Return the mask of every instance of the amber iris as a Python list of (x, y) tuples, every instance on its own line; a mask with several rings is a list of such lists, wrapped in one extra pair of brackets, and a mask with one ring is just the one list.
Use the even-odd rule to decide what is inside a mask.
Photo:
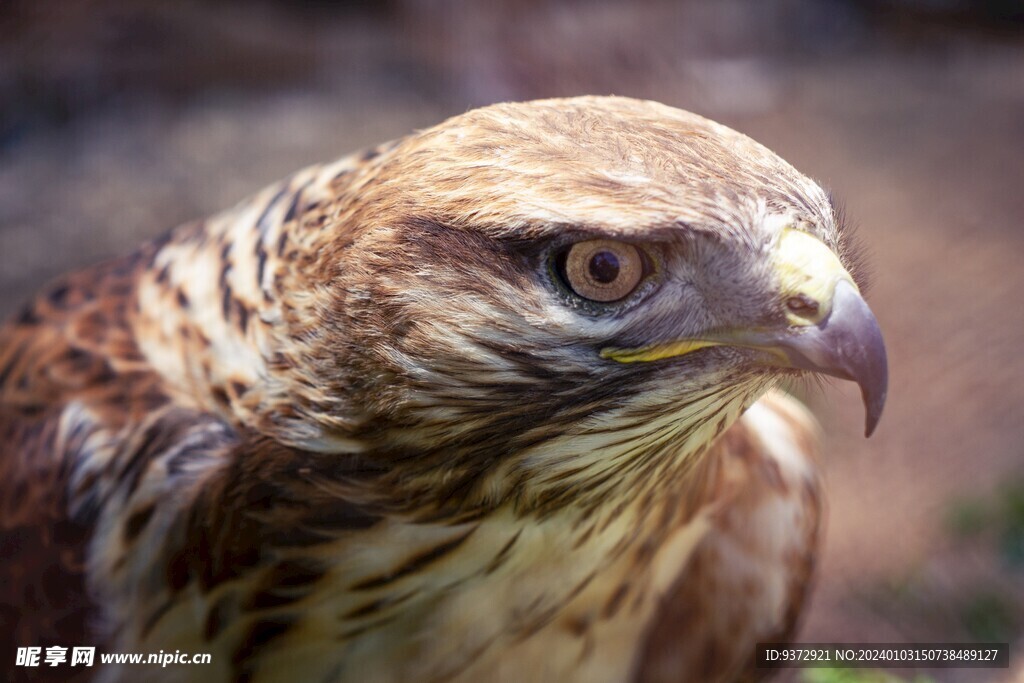
[(639, 249), (633, 245), (612, 240), (599, 239), (583, 241), (571, 246), (566, 256), (564, 277), (567, 283), (578, 296), (598, 302), (611, 302), (624, 298), (636, 288), (643, 276), (643, 262)]

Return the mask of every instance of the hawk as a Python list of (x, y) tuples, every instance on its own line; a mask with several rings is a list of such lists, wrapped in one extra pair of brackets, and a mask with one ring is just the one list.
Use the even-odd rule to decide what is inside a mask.
[[(15, 646), (96, 645), (99, 652), (210, 653), (210, 664), (145, 668), (146, 680), (339, 681), (725, 681), (755, 678), (754, 644), (791, 635), (811, 576), (821, 523), (817, 428), (807, 409), (774, 388), (785, 378), (813, 372), (853, 380), (862, 388), (870, 434), (886, 400), (886, 357), (878, 324), (860, 294), (849, 240), (825, 191), (767, 149), (718, 123), (657, 103), (614, 97), (580, 97), (485, 107), (341, 161), (305, 169), (221, 214), (180, 227), (129, 255), (65, 277), (47, 287), (0, 331), (0, 606), (9, 668)], [(139, 666), (98, 665), (94, 669), (55, 669), (109, 681), (137, 678)]]

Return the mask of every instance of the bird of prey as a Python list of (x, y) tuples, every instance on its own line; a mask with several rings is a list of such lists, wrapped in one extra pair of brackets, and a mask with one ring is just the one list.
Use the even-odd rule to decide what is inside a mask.
[(95, 645), (100, 653), (210, 653), (211, 663), (52, 669), (96, 680), (395, 681), (727, 681), (755, 679), (754, 643), (785, 640), (792, 633), (812, 572), (821, 523), (817, 427), (804, 407), (775, 388), (785, 378), (813, 372), (853, 380), (862, 388), (870, 433), (880, 416), (886, 392), (886, 357), (878, 324), (861, 295), (848, 238), (826, 193), (769, 150), (725, 126), (661, 104), (616, 97), (582, 97), (489, 106), (335, 163), (308, 168), (207, 220), (185, 224), (127, 256), (64, 277), (45, 289), (0, 330), (0, 605), (9, 671), (15, 647)]

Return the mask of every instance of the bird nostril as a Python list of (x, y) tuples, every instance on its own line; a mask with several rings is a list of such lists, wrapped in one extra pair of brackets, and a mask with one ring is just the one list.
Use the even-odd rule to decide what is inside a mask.
[(793, 313), (802, 317), (811, 317), (817, 314), (819, 309), (818, 303), (806, 295), (800, 294), (787, 299), (786, 304), (787, 308)]

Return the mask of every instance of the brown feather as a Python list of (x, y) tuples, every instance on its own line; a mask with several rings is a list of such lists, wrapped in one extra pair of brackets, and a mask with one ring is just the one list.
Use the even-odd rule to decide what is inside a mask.
[[(603, 346), (635, 346), (717, 326), (770, 324), (781, 316), (764, 255), (783, 219), (839, 250), (843, 240), (826, 193), (771, 152), (738, 133), (686, 112), (623, 98), (578, 98), (491, 106), (332, 164), (310, 167), (218, 215), (180, 227), (128, 256), (69, 276), (51, 285), (0, 330), (0, 524), (5, 576), (0, 612), (13, 646), (85, 643), (134, 652), (176, 648), (214, 652), (214, 663), (180, 674), (216, 678), (360, 680), (607, 679), (732, 676), (748, 661), (752, 639), (788, 633), (802, 602), (819, 526), (811, 424), (784, 399), (768, 398), (731, 426), (778, 379), (739, 349), (708, 349), (685, 359), (628, 366), (600, 358)], [(615, 239), (645, 245), (658, 271), (631, 299), (601, 307), (572, 296), (552, 274), (551, 253), (579, 239)], [(765, 546), (751, 536), (770, 505), (791, 505), (801, 513), (782, 527), (785, 547)], [(745, 614), (726, 578), (753, 592), (761, 581), (786, 586), (779, 601)], [(790, 449), (782, 455), (759, 419), (780, 424)], [(722, 547), (746, 547), (744, 562), (723, 572)], [(747, 638), (730, 644), (721, 635), (734, 620), (748, 624)]]

